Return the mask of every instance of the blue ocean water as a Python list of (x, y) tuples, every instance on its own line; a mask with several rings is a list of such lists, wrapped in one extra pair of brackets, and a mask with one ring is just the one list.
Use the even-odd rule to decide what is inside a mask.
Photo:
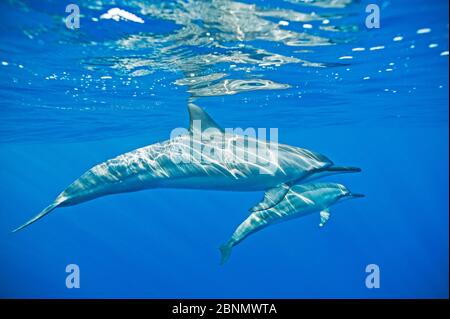
[[(81, 13), (79, 29), (66, 28), (66, 1), (8, 1), (0, 1), (0, 175), (0, 297), (15, 298), (448, 298), (449, 267), (448, 30), (448, 1), (353, 1), (349, 0), (209, 1), (76, 1)], [(187, 101), (194, 101), (224, 127), (277, 128), (279, 142), (318, 151), (338, 164), (362, 167), (362, 173), (329, 177), (325, 180), (338, 182), (367, 197), (332, 207), (332, 218), (322, 230), (317, 213), (264, 229), (236, 246), (228, 263), (219, 267), (219, 247), (248, 214), (248, 209), (260, 200), (263, 193), (160, 189), (110, 196), (55, 211), (23, 231), (14, 234), (10, 231), (41, 211), (71, 182), (97, 163), (133, 149), (168, 139), (172, 129), (188, 125)], [(366, 28), (366, 6), (373, 2), (380, 7), (380, 28)], [(368, 289), (365, 284), (368, 264), (378, 264), (380, 271), (380, 289)], [(80, 289), (66, 288), (67, 264), (80, 266)]]

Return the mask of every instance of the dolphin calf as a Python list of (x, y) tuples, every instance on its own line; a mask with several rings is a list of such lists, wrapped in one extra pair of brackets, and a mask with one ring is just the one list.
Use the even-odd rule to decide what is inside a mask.
[(270, 225), (307, 215), (316, 212), (320, 212), (320, 222), (319, 226), (323, 226), (328, 220), (330, 216), (329, 207), (336, 203), (345, 199), (362, 197), (365, 195), (351, 193), (347, 188), (340, 184), (332, 183), (317, 183), (309, 184), (295, 185), (291, 187), (283, 199), (277, 204), (271, 208), (259, 210), (254, 210), (245, 221), (238, 226), (227, 243), (220, 247), (221, 255), (221, 264), (225, 263), (228, 259), (231, 253), (232, 248), (251, 235)]
[(251, 191), (266, 190), (265, 198), (255, 209), (268, 209), (282, 200), (292, 185), (301, 181), (310, 180), (332, 174), (361, 171), (353, 167), (337, 167), (327, 158), (321, 154), (297, 147), (270, 142), (260, 142), (251, 137), (228, 133), (216, 124), (212, 118), (201, 108), (189, 102), (188, 108), (190, 119), (190, 129), (168, 140), (131, 151), (94, 166), (71, 184), (48, 206), (36, 216), (12, 232), (15, 232), (38, 220), (58, 207), (65, 207), (79, 204), (106, 195), (144, 190), (154, 188), (179, 188), (242, 191)]

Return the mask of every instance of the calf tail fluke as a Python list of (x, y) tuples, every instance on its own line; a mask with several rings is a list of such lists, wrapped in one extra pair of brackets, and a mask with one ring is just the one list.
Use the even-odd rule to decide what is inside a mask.
[(13, 233), (18, 231), (26, 227), (31, 224), (40, 219), (52, 211), (60, 205), (60, 203), (56, 202), (53, 203), (45, 208), (44, 210), (34, 217), (19, 227), (15, 229), (12, 231)]
[(229, 258), (230, 257), (233, 245), (231, 242), (229, 242), (223, 245), (219, 248), (221, 253), (221, 258), (220, 265), (223, 265)]

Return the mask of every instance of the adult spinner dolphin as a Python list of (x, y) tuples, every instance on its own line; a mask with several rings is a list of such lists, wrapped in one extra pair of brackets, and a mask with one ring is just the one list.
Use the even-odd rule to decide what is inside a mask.
[(41, 218), (58, 207), (71, 206), (106, 195), (136, 191), (153, 188), (173, 188), (206, 189), (240, 191), (250, 191), (267, 190), (265, 198), (256, 208), (269, 208), (282, 200), (291, 186), (298, 181), (307, 180), (338, 173), (361, 171), (357, 168), (347, 167), (335, 167), (331, 161), (323, 155), (301, 148), (270, 142), (256, 142), (254, 138), (237, 134), (230, 134), (221, 128), (199, 107), (191, 103), (188, 106), (190, 118), (190, 129), (164, 142), (153, 144), (121, 155), (94, 166), (71, 184), (48, 206), (39, 214), (13, 231), (16, 232)]
[(271, 208), (253, 211), (246, 220), (239, 225), (234, 232), (228, 242), (220, 247), (221, 255), (221, 264), (225, 263), (228, 259), (231, 253), (232, 248), (241, 242), (250, 235), (255, 233), (270, 225), (306, 215), (316, 212), (320, 212), (320, 221), (319, 226), (323, 226), (328, 220), (330, 216), (329, 207), (336, 203), (345, 199), (362, 197), (365, 195), (351, 193), (347, 188), (340, 184), (332, 183), (316, 183), (314, 184), (293, 185), (282, 200)]

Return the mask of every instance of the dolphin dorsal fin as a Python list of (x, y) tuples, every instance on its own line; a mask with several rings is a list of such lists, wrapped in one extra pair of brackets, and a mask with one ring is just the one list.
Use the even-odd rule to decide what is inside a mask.
[(270, 189), (265, 192), (263, 200), (259, 203), (250, 209), (251, 212), (254, 212), (268, 209), (275, 206), (283, 200), (290, 188), (290, 186), (286, 183), (282, 183), (284, 184), (281, 184), (276, 187)]
[(220, 132), (224, 132), (222, 128), (201, 108), (193, 103), (189, 103), (188, 106), (189, 115), (190, 119), (189, 130), (192, 134), (195, 130), (199, 130), (202, 132), (208, 129), (215, 129)]

